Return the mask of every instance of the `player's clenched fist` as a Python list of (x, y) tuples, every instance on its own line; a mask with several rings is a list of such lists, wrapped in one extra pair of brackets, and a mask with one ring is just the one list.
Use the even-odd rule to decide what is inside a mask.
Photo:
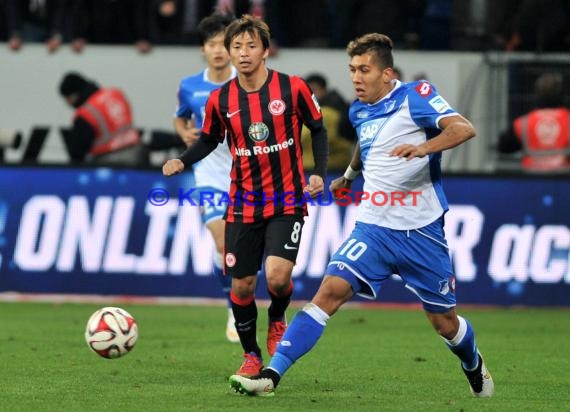
[(162, 171), (164, 176), (169, 176), (180, 173), (184, 170), (184, 163), (179, 159), (171, 159), (166, 162), (163, 166)]
[(324, 188), (324, 182), (322, 177), (317, 175), (311, 175), (309, 178), (309, 184), (304, 188), (304, 192), (307, 192), (312, 198), (316, 197), (319, 193), (323, 192)]

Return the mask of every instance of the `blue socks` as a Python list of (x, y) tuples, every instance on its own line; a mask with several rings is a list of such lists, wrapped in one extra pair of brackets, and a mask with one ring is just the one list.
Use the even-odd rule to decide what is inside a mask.
[(229, 294), (231, 289), (232, 277), (228, 275), (224, 275), (223, 268), (216, 265), (216, 262), (214, 262), (213, 269), (213, 273), (217, 278), (219, 282), (222, 287), (223, 292), (228, 302), (228, 307), (231, 308), (231, 302)]
[(309, 303), (297, 314), (287, 329), (276, 351), (267, 368), (274, 370), (281, 376), (291, 367), (293, 363), (314, 347), (322, 334), (329, 316), (314, 304)]
[(459, 329), (455, 337), (450, 340), (444, 339), (449, 348), (461, 361), (463, 368), (468, 371), (476, 369), (478, 365), (478, 353), (472, 326), (468, 321), (460, 316), (458, 316), (459, 322)]

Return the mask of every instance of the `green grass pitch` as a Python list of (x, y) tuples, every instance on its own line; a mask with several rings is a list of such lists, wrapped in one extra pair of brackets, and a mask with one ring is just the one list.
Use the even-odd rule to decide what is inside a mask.
[[(0, 303), (0, 411), (311, 411), (570, 411), (570, 311), (549, 309), (478, 309), (460, 310), (474, 325), (479, 346), (495, 381), (497, 395), (490, 399), (473, 399), (458, 362), (431, 328), (421, 310), (352, 307), (344, 308), (330, 320), (323, 337), (314, 350), (299, 361), (282, 380), (274, 398), (255, 398), (240, 396), (230, 391), (226, 380), (241, 364), (241, 347), (225, 341), (224, 330), (226, 311), (223, 307), (119, 304), (137, 319), (140, 333), (137, 345), (131, 353), (121, 359), (109, 360), (101, 358), (87, 348), (83, 335), (85, 323), (92, 312), (105, 304)], [(266, 317), (265, 306), (260, 305), (259, 340), (264, 349)], [(297, 311), (296, 307), (289, 310), (289, 318)]]

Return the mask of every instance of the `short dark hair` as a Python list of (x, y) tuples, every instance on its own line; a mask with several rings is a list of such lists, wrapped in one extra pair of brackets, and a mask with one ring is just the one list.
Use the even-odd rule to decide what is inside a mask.
[(245, 13), (241, 18), (235, 20), (226, 28), (224, 43), (225, 47), (229, 52), (231, 42), (234, 38), (243, 33), (247, 32), (253, 37), (260, 37), (264, 50), (268, 49), (270, 45), (270, 31), (268, 26), (264, 21), (257, 17)]
[(393, 68), (393, 55), (392, 57), (393, 44), (392, 40), (386, 35), (378, 33), (369, 33), (355, 39), (355, 40), (349, 42), (347, 46), (347, 52), (350, 57), (362, 55), (369, 52), (374, 54), (376, 56), (377, 62), (382, 68)]
[(203, 46), (208, 40), (217, 35), (224, 32), (227, 26), (235, 19), (232, 15), (226, 14), (221, 14), (216, 12), (202, 19), (198, 25), (197, 30), (200, 44)]
[(550, 72), (540, 75), (535, 82), (535, 92), (538, 107), (543, 107), (550, 108), (563, 106), (564, 100), (563, 77), (561, 73)]
[(305, 77), (305, 81), (308, 83), (314, 83), (320, 86), (321, 88), (326, 89), (327, 87), (327, 81), (325, 77), (319, 73), (311, 73)]

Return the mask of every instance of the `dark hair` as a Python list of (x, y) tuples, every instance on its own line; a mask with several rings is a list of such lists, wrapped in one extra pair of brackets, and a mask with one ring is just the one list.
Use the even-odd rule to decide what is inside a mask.
[(305, 81), (308, 83), (314, 83), (320, 86), (321, 88), (326, 89), (327, 87), (327, 81), (325, 77), (319, 73), (311, 73), (305, 77)]
[(563, 77), (561, 73), (544, 73), (536, 79), (535, 86), (535, 91), (538, 108), (539, 107), (551, 108), (563, 106), (564, 100)]
[(208, 40), (217, 35), (224, 32), (227, 26), (235, 19), (232, 15), (226, 14), (221, 14), (216, 12), (202, 19), (198, 25), (197, 30), (200, 44), (203, 46)]
[(66, 97), (72, 94), (82, 92), (88, 84), (88, 82), (83, 76), (76, 72), (67, 72), (64, 76), (59, 86), (59, 91), (62, 96)]
[(247, 32), (253, 37), (251, 38), (260, 37), (264, 50), (268, 49), (270, 45), (269, 43), (270, 39), (270, 31), (268, 25), (261, 19), (245, 13), (241, 18), (235, 20), (226, 28), (224, 43), (225, 47), (229, 52), (231, 41), (240, 34)]
[(386, 35), (378, 33), (369, 33), (364, 35), (363, 35), (348, 43), (346, 51), (350, 57), (359, 56), (369, 52), (374, 54), (380, 67), (385, 68), (393, 68), (393, 58), (392, 54), (393, 44), (392, 40)]

